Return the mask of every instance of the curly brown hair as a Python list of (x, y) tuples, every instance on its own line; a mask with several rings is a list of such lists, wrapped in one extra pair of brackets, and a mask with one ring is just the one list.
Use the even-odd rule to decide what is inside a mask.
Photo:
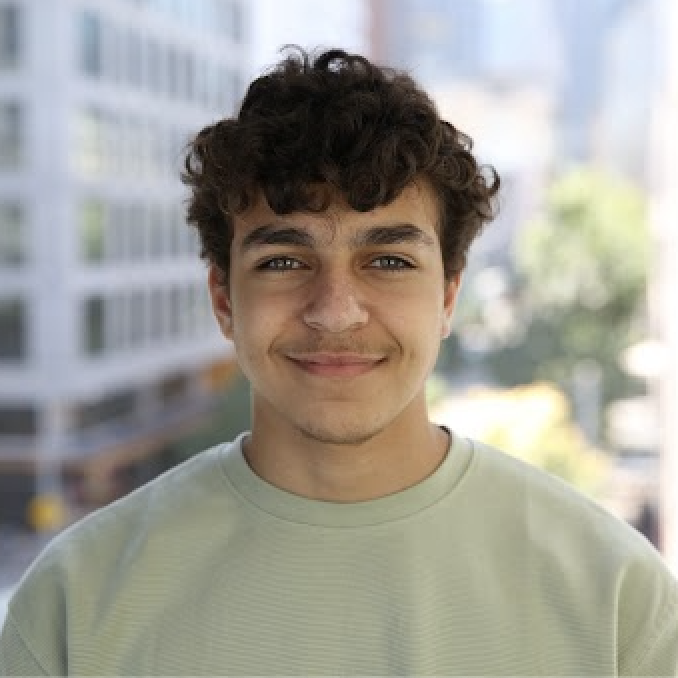
[(423, 178), (429, 181), (439, 199), (441, 216), (439, 232), (445, 273), (448, 278), (464, 268), (469, 247), (485, 223), (493, 219), (500, 182), (495, 168), (479, 165), (472, 153), (472, 140), (448, 122), (441, 119), (431, 98), (404, 72), (377, 66), (364, 57), (334, 48), (313, 56), (297, 46), (273, 69), (251, 82), (237, 115), (203, 128), (188, 146), (182, 181), (191, 188), (186, 220), (200, 232), (202, 256), (228, 276), (234, 216), (248, 208), (263, 193), (273, 211), (281, 215), (296, 211), (324, 211), (339, 193), (354, 210), (364, 212), (392, 202), (410, 182)]

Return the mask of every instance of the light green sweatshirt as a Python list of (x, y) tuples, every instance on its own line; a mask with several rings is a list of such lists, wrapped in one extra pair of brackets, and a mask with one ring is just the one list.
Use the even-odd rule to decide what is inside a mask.
[(0, 643), (0, 675), (477, 675), (550, 676), (678, 675), (678, 585), (654, 549), (640, 535), (556, 479), (488, 447), (457, 438), (445, 460), (433, 475), (411, 489), (376, 500), (342, 505), (297, 497), (267, 484), (250, 470), (241, 453), (241, 439), (207, 451), (59, 535), (30, 569), (12, 599)]

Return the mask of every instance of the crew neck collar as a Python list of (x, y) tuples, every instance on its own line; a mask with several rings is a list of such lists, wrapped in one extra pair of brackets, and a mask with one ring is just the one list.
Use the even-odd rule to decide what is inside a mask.
[(243, 442), (250, 432), (244, 432), (231, 443), (221, 447), (220, 454), (222, 467), (230, 484), (236, 492), (254, 508), (284, 521), (308, 525), (331, 527), (355, 527), (378, 524), (402, 519), (424, 510), (440, 501), (458, 484), (468, 467), (472, 456), (472, 447), (469, 441), (450, 432), (450, 443), (444, 460), (432, 474), (417, 484), (399, 492), (375, 499), (345, 503), (311, 499), (294, 494), (276, 487), (255, 474), (246, 461), (243, 452)]

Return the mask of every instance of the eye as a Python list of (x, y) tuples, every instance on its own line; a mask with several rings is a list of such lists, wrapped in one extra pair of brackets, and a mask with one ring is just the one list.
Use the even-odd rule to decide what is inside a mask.
[(304, 264), (298, 260), (290, 257), (274, 257), (264, 261), (257, 266), (257, 270), (268, 271), (283, 271), (300, 269), (305, 268)]
[(414, 265), (406, 259), (396, 256), (390, 255), (386, 255), (375, 258), (371, 262), (371, 267), (388, 271), (399, 271), (414, 268)]

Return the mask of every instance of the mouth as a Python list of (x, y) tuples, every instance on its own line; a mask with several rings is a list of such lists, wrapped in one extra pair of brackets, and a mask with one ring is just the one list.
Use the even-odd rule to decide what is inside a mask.
[(311, 375), (329, 377), (354, 377), (368, 373), (386, 361), (385, 357), (381, 355), (372, 355), (345, 353), (311, 353), (309, 354), (288, 354), (287, 358), (297, 366)]

